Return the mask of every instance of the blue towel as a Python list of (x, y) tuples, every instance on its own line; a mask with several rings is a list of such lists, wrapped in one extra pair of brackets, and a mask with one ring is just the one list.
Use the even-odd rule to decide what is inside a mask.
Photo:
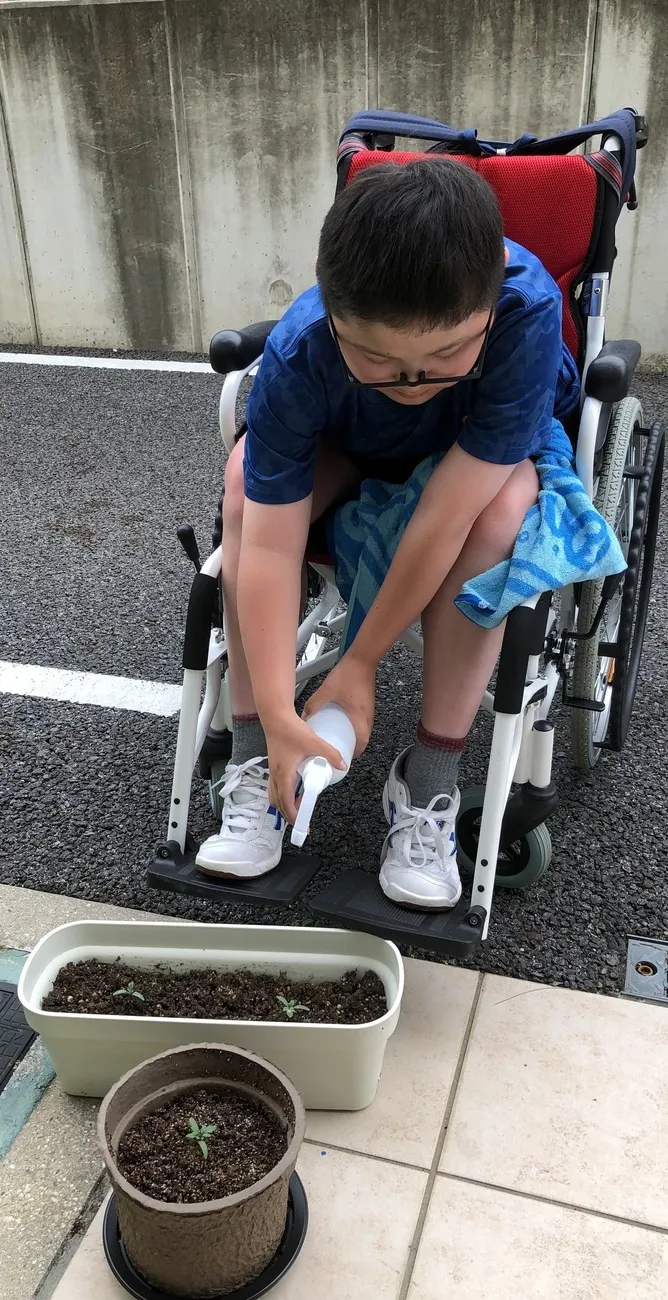
[[(535, 460), (541, 486), (538, 501), (527, 513), (511, 558), (466, 583), (454, 602), (465, 615), (482, 627), (496, 628), (513, 608), (532, 596), (585, 580), (597, 580), (626, 568), (624, 557), (614, 532), (591, 503), (573, 467), (573, 450), (560, 421), (553, 419), (550, 441)], [(340, 650), (342, 655), (353, 641), (382, 584), (403, 533), (417, 505), (423, 488), (441, 458), (437, 453), (420, 462), (405, 484), (395, 485), (369, 479), (362, 484), (360, 499), (346, 503), (335, 512), (328, 531), (335, 562), (337, 585), (349, 607)]]

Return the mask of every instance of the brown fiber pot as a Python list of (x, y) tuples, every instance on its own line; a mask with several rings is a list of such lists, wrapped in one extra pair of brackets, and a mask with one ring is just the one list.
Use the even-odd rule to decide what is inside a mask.
[[(174, 1295), (204, 1300), (236, 1290), (258, 1277), (276, 1253), (285, 1228), (288, 1204), (288, 1188), (305, 1132), (306, 1117), (301, 1098), (287, 1077), (269, 1062), (248, 1051), (232, 1047), (200, 1044), (170, 1050), (147, 1060), (123, 1076), (102, 1101), (98, 1122), (98, 1136), (116, 1197), (121, 1238), (132, 1264), (150, 1284)], [(252, 1095), (275, 1113), (285, 1129), (288, 1145), (284, 1157), (266, 1177), (240, 1193), (201, 1204), (166, 1203), (150, 1198), (130, 1185), (117, 1168), (116, 1157), (122, 1136), (138, 1119), (178, 1095), (204, 1087), (222, 1091), (229, 1086)]]

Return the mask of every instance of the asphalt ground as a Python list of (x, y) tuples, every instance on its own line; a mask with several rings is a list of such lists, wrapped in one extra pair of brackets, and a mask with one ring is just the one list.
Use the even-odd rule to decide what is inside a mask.
[[(206, 553), (224, 466), (216, 413), (221, 380), (213, 375), (51, 367), (7, 363), (0, 366), (0, 431), (3, 479), (0, 507), (4, 555), (0, 573), (0, 659), (178, 683), (183, 624), (192, 570), (176, 539), (177, 524), (191, 521)], [(398, 646), (380, 666), (377, 722), (372, 742), (350, 777), (320, 800), (309, 845), (324, 863), (310, 889), (289, 911), (213, 906), (148, 890), (145, 870), (167, 818), (177, 719), (14, 696), (0, 695), (0, 882), (204, 920), (296, 923), (309, 917), (305, 902), (329, 880), (350, 867), (375, 871), (385, 829), (379, 797), (392, 758), (411, 738), (419, 709), (419, 662)], [(571, 713), (556, 709), (555, 775), (562, 805), (550, 821), (555, 856), (546, 878), (524, 894), (497, 891), (487, 945), (470, 965), (494, 972), (613, 994), (623, 987), (627, 935), (667, 936), (668, 746), (666, 742), (668, 627), (667, 532), (664, 513), (646, 644), (632, 730), (623, 756), (604, 755), (594, 773), (583, 777), (570, 762), (568, 732)], [(491, 718), (479, 716), (462, 767), (462, 787), (483, 783), (491, 733)], [(643, 376), (636, 386), (650, 418), (668, 417), (668, 376)], [(198, 838), (215, 830), (203, 781), (194, 775), (191, 827)]]

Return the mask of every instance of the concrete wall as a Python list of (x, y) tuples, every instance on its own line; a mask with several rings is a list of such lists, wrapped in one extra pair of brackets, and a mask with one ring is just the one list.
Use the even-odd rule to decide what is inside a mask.
[(610, 332), (635, 334), (649, 353), (668, 355), (668, 265), (660, 226), (668, 190), (668, 0), (298, 0), (149, 0), (82, 3), (3, 0), (0, 6), (0, 338), (10, 343), (202, 351), (215, 329), (277, 314), (311, 281), (318, 229), (333, 195), (335, 147), (340, 129), (353, 110), (368, 106), (412, 110), (500, 137), (555, 131), (630, 102), (648, 113), (651, 136), (639, 167), (640, 211), (623, 219)]

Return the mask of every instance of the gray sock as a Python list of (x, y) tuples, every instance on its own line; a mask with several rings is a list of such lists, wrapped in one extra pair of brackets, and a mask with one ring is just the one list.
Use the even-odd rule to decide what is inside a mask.
[(460, 760), (466, 744), (466, 739), (449, 739), (427, 731), (420, 722), (417, 729), (416, 741), (407, 758), (404, 775), (414, 807), (425, 808), (436, 795), (450, 795), (456, 785)]
[(233, 738), (231, 762), (236, 765), (240, 765), (256, 757), (267, 757), (267, 743), (259, 717), (255, 714), (251, 715), (241, 715), (233, 717)]

